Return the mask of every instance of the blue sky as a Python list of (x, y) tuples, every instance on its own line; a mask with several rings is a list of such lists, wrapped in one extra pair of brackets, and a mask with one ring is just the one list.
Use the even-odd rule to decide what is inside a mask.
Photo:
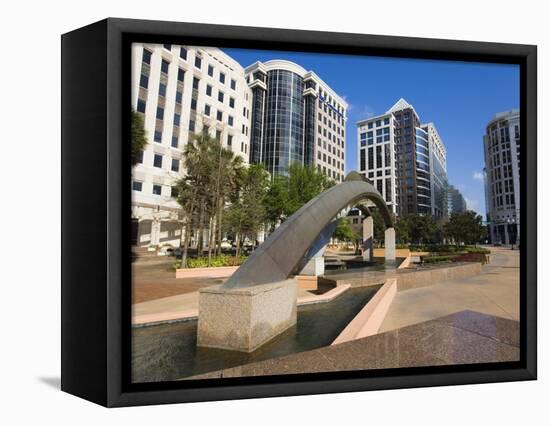
[(481, 173), (484, 167), (482, 138), (486, 124), (496, 113), (519, 107), (519, 66), (515, 65), (472, 63), (449, 61), (417, 60), (325, 54), (237, 49), (222, 49), (245, 67), (258, 60), (283, 59), (293, 61), (308, 70), (312, 70), (349, 103), (348, 114), (346, 148), (346, 173), (357, 168), (357, 139), (356, 122), (361, 119), (384, 113), (401, 97), (413, 105), (423, 123), (434, 122), (447, 149), (447, 171), (449, 182), (457, 187), (463, 194), (470, 208), (480, 213), (485, 214), (484, 188)]

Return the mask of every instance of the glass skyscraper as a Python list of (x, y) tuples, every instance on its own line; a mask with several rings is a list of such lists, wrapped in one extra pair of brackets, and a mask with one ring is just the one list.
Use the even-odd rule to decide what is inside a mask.
[(273, 60), (265, 63), (257, 62), (246, 68), (247, 82), (252, 91), (251, 144), (250, 162), (265, 164), (267, 171), (273, 176), (286, 173), (292, 163), (315, 166), (330, 178), (338, 182), (342, 181), (344, 177), (345, 151), (345, 128), (347, 104), (315, 74), (289, 61)]

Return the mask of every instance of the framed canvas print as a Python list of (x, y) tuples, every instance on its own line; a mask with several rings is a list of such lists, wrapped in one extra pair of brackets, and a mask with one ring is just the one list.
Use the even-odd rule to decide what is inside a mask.
[(62, 36), (62, 390), (106, 406), (121, 406), (536, 379), (536, 46), (118, 19), (107, 19)]

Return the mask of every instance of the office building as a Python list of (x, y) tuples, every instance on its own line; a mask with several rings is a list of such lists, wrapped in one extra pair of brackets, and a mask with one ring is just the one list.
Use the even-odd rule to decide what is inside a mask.
[(447, 199), (448, 211), (449, 215), (456, 213), (462, 213), (466, 211), (467, 207), (466, 202), (461, 192), (452, 185), (448, 185)]
[[(421, 128), (428, 137), (429, 153), (430, 183), (431, 211), (432, 216), (437, 219), (448, 216), (448, 199), (447, 190), (448, 186), (446, 160), (447, 155), (445, 146), (433, 122), (421, 125)], [(425, 157), (418, 156), (418, 152), (424, 152), (417, 143), (417, 160)]]
[(294, 163), (315, 166), (333, 181), (340, 182), (344, 179), (345, 167), (345, 131), (347, 103), (312, 71), (308, 71), (293, 62), (282, 60), (272, 60), (264, 63), (257, 62), (247, 67), (245, 71), (247, 81), (252, 93), (251, 129), (250, 138), (251, 148), (250, 159), (251, 163), (263, 163), (272, 176), (287, 172), (289, 165)]
[(133, 243), (137, 245), (156, 245), (164, 243), (179, 245), (181, 237), (181, 225), (178, 202), (171, 195), (172, 184), (184, 175), (183, 164), (183, 153), (186, 145), (194, 133), (205, 132), (221, 141), (222, 145), (248, 161), (250, 150), (250, 120), (252, 93), (246, 82), (243, 67), (219, 49), (214, 48), (151, 44), (133, 44), (132, 49), (132, 107), (143, 117), (148, 143), (139, 162), (132, 170), (132, 199)]
[(485, 179), (487, 221), (489, 229), (489, 238), (492, 243), (511, 244), (519, 242), (520, 220), (520, 116), (519, 109), (512, 110), (496, 114), (487, 125), (484, 137)]
[(419, 117), (413, 106), (401, 98), (384, 114), (358, 121), (358, 148), (359, 172), (365, 175), (383, 196), (391, 210), (400, 217), (410, 214), (430, 214), (437, 218), (447, 216), (446, 188), (447, 184), (446, 169), (446, 149), (433, 123), (422, 125)]

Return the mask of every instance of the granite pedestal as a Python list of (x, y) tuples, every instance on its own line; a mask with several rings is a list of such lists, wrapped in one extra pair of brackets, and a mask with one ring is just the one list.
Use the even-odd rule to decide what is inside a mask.
[(285, 281), (254, 286), (245, 288), (227, 289), (217, 286), (201, 289), (199, 295), (199, 307), (197, 341), (197, 346), (215, 348), (245, 352), (251, 352), (297, 323), (297, 314), (296, 306), (297, 296), (297, 282), (291, 279)]
[(364, 219), (362, 223), (363, 233), (363, 260), (369, 262), (373, 260), (373, 237), (374, 231), (373, 220), (372, 215)]
[(388, 261), (395, 261), (396, 259), (395, 235), (395, 231), (394, 228), (387, 228), (385, 231), (385, 260)]

